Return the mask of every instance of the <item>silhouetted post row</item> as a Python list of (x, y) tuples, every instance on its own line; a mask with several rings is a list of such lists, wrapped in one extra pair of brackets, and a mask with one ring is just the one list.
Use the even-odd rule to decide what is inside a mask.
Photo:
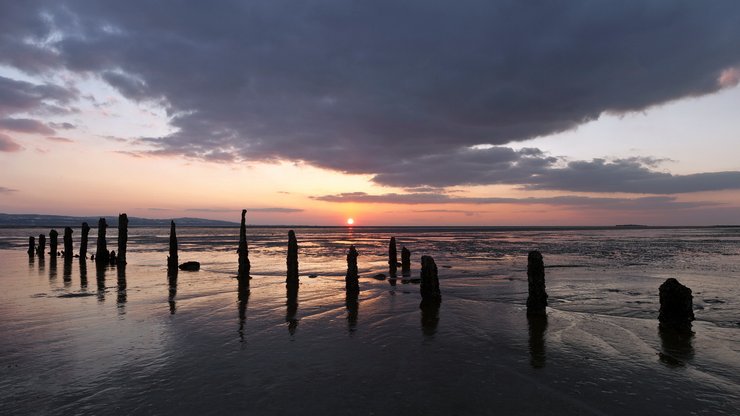
[(545, 289), (545, 274), (543, 258), (539, 251), (531, 251), (528, 255), (528, 264), (527, 268), (528, 284), (527, 315), (546, 315), (547, 300), (548, 296)]
[(65, 261), (73, 259), (73, 243), (72, 239), (73, 229), (70, 227), (65, 227), (64, 232), (63, 240), (64, 244), (64, 257)]

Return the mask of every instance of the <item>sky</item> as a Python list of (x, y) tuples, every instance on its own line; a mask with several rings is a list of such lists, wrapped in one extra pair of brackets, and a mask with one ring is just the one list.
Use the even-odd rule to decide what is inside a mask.
[(735, 1), (553, 1), (537, 4), (515, 1), (282, 1), (0, 1), (0, 212), (97, 216), (121, 213), (150, 218), (196, 217), (237, 221), (244, 207), (250, 224), (343, 225), (351, 216), (357, 225), (693, 225), (740, 224), (740, 3)]

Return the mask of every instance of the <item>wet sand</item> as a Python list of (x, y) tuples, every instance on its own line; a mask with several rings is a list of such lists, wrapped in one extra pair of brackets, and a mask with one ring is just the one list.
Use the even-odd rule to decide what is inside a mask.
[[(254, 251), (250, 297), (240, 303), (237, 292), (235, 252), (180, 252), (183, 261), (197, 258), (204, 263), (199, 273), (180, 272), (176, 284), (169, 284), (162, 252), (130, 249), (125, 275), (112, 267), (99, 272), (89, 260), (83, 270), (76, 258), (68, 268), (61, 259), (29, 262), (24, 251), (0, 250), (0, 398), (0, 414), (298, 414), (410, 414), (414, 415), (519, 414), (652, 414), (740, 414), (740, 328), (699, 319), (694, 325), (694, 337), (682, 339), (661, 336), (650, 304), (640, 313), (627, 312), (622, 316), (592, 306), (586, 311), (572, 310), (579, 300), (558, 295), (569, 285), (583, 285), (593, 270), (555, 268), (547, 271), (553, 287), (547, 320), (527, 320), (519, 272), (500, 271), (494, 276), (477, 276), (458, 262), (439, 270), (443, 302), (438, 310), (419, 310), (419, 285), (371, 279), (376, 269), (361, 268), (361, 291), (357, 304), (346, 298), (341, 265), (302, 257), (301, 282), (297, 299), (288, 301), (283, 274), (258, 272), (285, 268), (280, 247), (272, 250)], [(587, 287), (579, 295), (598, 305)]]

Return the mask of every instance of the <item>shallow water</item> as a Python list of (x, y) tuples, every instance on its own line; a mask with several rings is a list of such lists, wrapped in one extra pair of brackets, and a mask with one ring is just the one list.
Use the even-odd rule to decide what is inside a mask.
[[(177, 281), (170, 285), (165, 272), (168, 229), (134, 228), (130, 229), (126, 272), (113, 268), (97, 271), (93, 262), (29, 259), (24, 250), (28, 236), (49, 232), (44, 229), (0, 229), (0, 414), (162, 414), (167, 413), (200, 414), (240, 413), (257, 414), (552, 414), (736, 414), (740, 411), (740, 228), (633, 230), (534, 230), (367, 228), (299, 228), (301, 286), (295, 303), (287, 301), (284, 283), (287, 228), (248, 229), (253, 279), (249, 299), (238, 301), (235, 276), (238, 229), (179, 228), (180, 261), (196, 260), (202, 263), (200, 272), (180, 272)], [(433, 255), (439, 268), (443, 301), (439, 311), (420, 311), (418, 285), (375, 280), (370, 276), (387, 271), (387, 241), (391, 235), (412, 251), (413, 273), (417, 274), (420, 254)], [(658, 285), (670, 276), (693, 288), (696, 318), (693, 338), (664, 338), (657, 332)], [(550, 304), (547, 322), (526, 319), (526, 255), (531, 248), (543, 251)], [(344, 291), (345, 253), (350, 243), (358, 246), (362, 290), (357, 304), (347, 301)], [(109, 248), (115, 249), (115, 232), (109, 234)]]

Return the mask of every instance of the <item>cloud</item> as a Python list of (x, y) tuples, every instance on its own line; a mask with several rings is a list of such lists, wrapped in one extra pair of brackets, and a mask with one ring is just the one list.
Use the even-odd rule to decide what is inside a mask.
[(19, 191), (16, 189), (9, 188), (2, 186), (0, 186), (0, 193), (14, 193)]
[(62, 129), (67, 130), (74, 129), (77, 127), (73, 124), (68, 122), (54, 123), (56, 122), (50, 122), (49, 125), (50, 126), (55, 129)]
[(280, 213), (292, 213), (303, 212), (306, 210), (302, 209), (291, 208), (277, 207), (270, 207), (266, 208), (252, 208), (247, 211), (252, 212), (259, 212)]
[(37, 120), (21, 118), (4, 118), (0, 120), (0, 129), (24, 133), (50, 135), (55, 133), (54, 130), (43, 123)]
[(544, 154), (539, 149), (527, 148), (518, 150), (499, 146), (487, 148), (468, 148), (445, 154), (425, 155), (413, 158), (408, 158), (388, 166), (383, 173), (375, 175), (372, 180), (380, 185), (422, 190), (425, 185), (432, 190), (458, 185), (479, 185), (498, 184), (513, 185), (528, 190), (557, 190), (575, 192), (661, 194), (671, 194), (740, 189), (740, 172), (734, 171), (676, 175), (656, 170), (666, 160), (649, 157), (615, 159), (610, 161), (603, 159), (594, 159), (590, 161), (567, 161)]
[(680, 202), (675, 197), (663, 196), (655, 196), (635, 198), (607, 198), (579, 196), (538, 197), (520, 198), (480, 197), (451, 196), (444, 194), (400, 194), (396, 193), (376, 194), (369, 194), (362, 192), (354, 192), (312, 197), (313, 199), (326, 202), (341, 203), (365, 203), (415, 205), (426, 204), (467, 204), (484, 205), (507, 204), (530, 205), (543, 205), (573, 207), (587, 209), (648, 210), (680, 209), (716, 206), (721, 204), (705, 201)]
[(564, 190), (580, 192), (616, 192), (658, 194), (669, 194), (740, 189), (740, 172), (735, 171), (700, 173), (684, 175), (676, 175), (651, 170), (640, 161), (635, 159), (621, 159), (610, 162), (600, 159), (595, 159), (591, 161), (577, 161), (571, 162), (564, 168), (547, 169), (544, 174), (534, 177), (522, 185), (525, 189), (536, 190)]
[[(24, 112), (50, 112), (68, 110), (66, 106), (78, 95), (76, 89), (63, 87), (48, 83), (38, 84), (12, 79), (6, 77), (0, 76), (0, 116), (4, 116)], [(22, 128), (23, 124), (33, 120), (21, 121), (20, 127)], [(12, 118), (9, 122), (12, 127), (13, 122)], [(19, 123), (17, 119), (15, 123)]]
[(74, 140), (62, 137), (54, 136), (49, 136), (45, 138), (48, 139), (46, 140), (62, 143), (72, 143), (76, 142)]
[[(151, 2), (44, 1), (7, 6), (0, 17), (0, 62), (31, 73), (60, 70), (99, 77), (132, 100), (154, 100), (166, 107), (174, 133), (141, 141), (152, 154), (226, 162), (292, 160), (349, 173), (376, 174), (378, 183), (442, 186), (463, 182), (469, 173), (480, 183), (512, 182), (515, 174), (525, 175), (536, 167), (509, 172), (497, 168), (487, 171), (472, 159), (460, 158), (445, 171), (453, 180), (435, 174), (427, 181), (405, 179), (396, 167), (401, 163), (420, 168), (424, 159), (436, 159), (481, 144), (499, 145), (571, 129), (606, 112), (637, 111), (679, 98), (708, 94), (735, 84), (740, 55), (740, 2), (667, 2), (557, 1), (541, 3), (464, 1), (453, 3), (432, 0), (352, 2), (337, 0), (297, 3), (283, 0), (256, 0), (248, 2), (194, 2), (167, 7)], [(485, 156), (504, 166), (515, 156), (522, 163), (549, 163), (543, 156), (518, 154), (499, 149)], [(29, 103), (4, 99), (0, 78), (0, 107), (9, 101), (13, 111), (38, 106), (38, 91)], [(691, 178), (667, 179), (672, 183), (691, 182)], [(704, 179), (723, 181), (727, 178), (711, 174)], [(530, 184), (551, 189), (551, 181)]]
[(0, 133), (0, 152), (14, 152), (21, 151), (23, 148), (19, 144), (12, 140), (12, 138), (4, 134)]
[[(246, 210), (253, 213), (256, 212), (279, 213), (290, 213), (303, 212), (303, 209), (288, 208), (278, 207), (269, 207), (265, 208), (250, 208)], [(229, 212), (239, 212), (239, 209), (223, 208), (190, 208), (185, 211), (204, 212), (216, 213)]]

